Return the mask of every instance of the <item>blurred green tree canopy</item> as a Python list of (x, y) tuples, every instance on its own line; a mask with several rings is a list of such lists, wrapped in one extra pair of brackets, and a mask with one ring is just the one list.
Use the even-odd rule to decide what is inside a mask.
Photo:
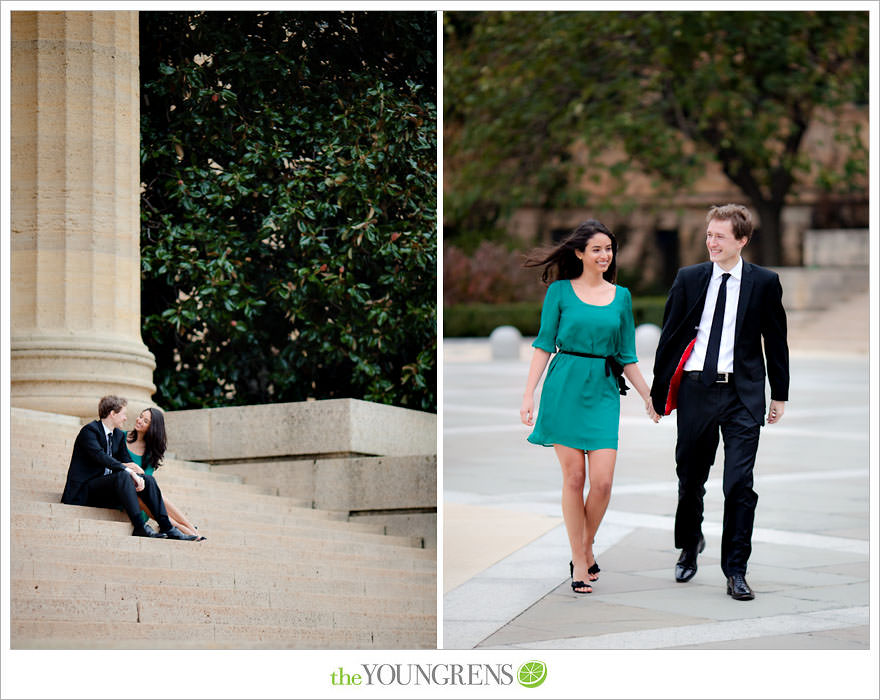
[[(868, 103), (868, 12), (721, 12), (652, 11), (648, 12), (444, 12), (444, 102), (446, 173), (444, 214), (453, 229), (480, 229), (521, 204), (550, 208), (585, 204), (576, 182), (585, 171), (594, 175), (600, 170), (618, 183), (633, 167), (652, 176), (658, 197), (687, 188), (705, 169), (707, 159), (716, 159), (728, 179), (748, 198), (761, 217), (760, 253), (764, 264), (780, 263), (780, 210), (797, 179), (813, 168), (816, 181), (839, 191), (865, 184), (868, 157), (858, 133), (842, 136), (848, 155), (843, 172), (817, 172), (802, 150), (804, 135), (813, 120), (842, 105)], [(588, 146), (591, 163), (578, 162), (571, 151), (578, 138)], [(609, 148), (622, 148), (624, 156), (610, 166), (602, 160)]]
[(156, 357), (156, 402), (173, 409), (346, 397), (436, 411), (436, 14), (429, 12), (141, 12), (142, 308), (144, 340)]

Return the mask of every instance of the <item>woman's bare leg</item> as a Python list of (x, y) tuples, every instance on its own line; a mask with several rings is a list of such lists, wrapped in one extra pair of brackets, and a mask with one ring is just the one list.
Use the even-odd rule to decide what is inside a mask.
[[(166, 512), (172, 525), (180, 530), (185, 534), (192, 535), (201, 535), (196, 529), (186, 518), (184, 514), (171, 503), (168, 499), (163, 496), (163, 500), (166, 508)], [(152, 517), (154, 516), (139, 498), (141, 509), (145, 511)]]
[(188, 521), (185, 515), (166, 498), (163, 498), (167, 514), (177, 528), (186, 534), (193, 535), (197, 535), (199, 534), (194, 525)]
[[(586, 478), (585, 456), (583, 451), (560, 445), (554, 445), (562, 470), (563, 483), (562, 488), (562, 510), (571, 549), (574, 568), (573, 581), (587, 581), (587, 552), (584, 541), (585, 523), (585, 510), (583, 502), (583, 494)], [(587, 586), (576, 590), (587, 593), (591, 588)]]
[[(584, 545), (586, 553), (588, 567), (593, 565), (596, 561), (592, 548), (596, 533), (607, 509), (610, 499), (617, 452), (615, 449), (601, 449), (588, 452), (589, 492), (584, 502)], [(588, 580), (598, 580), (598, 575), (590, 575)]]

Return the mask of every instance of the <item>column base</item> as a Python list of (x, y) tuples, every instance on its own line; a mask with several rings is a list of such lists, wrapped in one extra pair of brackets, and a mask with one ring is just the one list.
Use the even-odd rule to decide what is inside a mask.
[(116, 336), (103, 336), (79, 332), (66, 334), (34, 334), (11, 337), (11, 379), (10, 402), (11, 406), (88, 418), (96, 418), (99, 399), (107, 394), (114, 394), (128, 399), (128, 416), (133, 416), (152, 403), (150, 399), (155, 390), (152, 378), (156, 360), (143, 343)]

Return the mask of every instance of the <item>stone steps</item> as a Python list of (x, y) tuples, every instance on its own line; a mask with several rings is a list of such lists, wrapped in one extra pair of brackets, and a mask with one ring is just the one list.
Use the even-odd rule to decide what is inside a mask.
[(247, 649), (373, 649), (434, 648), (437, 642), (435, 630), (398, 630), (338, 629), (333, 630), (296, 628), (265, 625), (242, 625), (213, 623), (201, 624), (158, 624), (119, 622), (40, 621), (11, 622), (11, 638), (18, 640), (17, 649), (242, 649), (242, 640), (247, 640)]
[[(339, 513), (316, 510), (299, 510), (290, 515), (248, 511), (221, 511), (204, 512), (204, 518), (198, 518), (196, 523), (206, 536), (218, 526), (226, 532), (249, 532), (257, 534), (277, 534), (280, 528), (320, 528), (327, 532), (341, 532), (354, 536), (358, 534), (384, 534), (383, 528), (374, 524), (348, 521)], [(131, 526), (127, 517), (121, 510), (96, 508), (48, 502), (49, 498), (57, 498), (57, 493), (50, 491), (35, 493), (46, 500), (24, 500), (36, 492), (12, 489), (12, 513), (44, 515), (48, 517), (57, 516), (71, 516), (75, 519), (85, 518), (96, 521), (123, 522), (127, 524), (129, 535)], [(418, 539), (414, 537), (392, 537), (390, 541), (401, 542), (418, 547)]]
[(103, 601), (144, 600), (160, 601), (173, 600), (187, 605), (252, 606), (263, 608), (292, 608), (308, 605), (326, 611), (343, 604), (348, 611), (361, 613), (378, 612), (393, 614), (402, 613), (433, 614), (436, 610), (435, 601), (422, 598), (405, 600), (398, 596), (360, 596), (352, 597), (320, 592), (309, 592), (293, 589), (244, 590), (232, 588), (211, 588), (198, 586), (157, 585), (138, 583), (105, 583), (100, 581), (80, 582), (67, 579), (60, 580), (44, 579), (19, 579), (10, 586), (10, 596), (20, 600), (39, 600), (70, 599)]
[(74, 419), (12, 408), (10, 488), (10, 641), (13, 649), (310, 648), (434, 648), (436, 644), (436, 550), (419, 549), (420, 537), (385, 535), (383, 526), (348, 522), (347, 513), (313, 508), (313, 502), (290, 492), (280, 497), (270, 483), (246, 484), (240, 476), (211, 471), (207, 465), (171, 458), (155, 475), (163, 491), (209, 538), (201, 543), (133, 538), (127, 517), (119, 510), (64, 505), (59, 502), (74, 438), (81, 424)]
[[(215, 538), (227, 546), (287, 546), (296, 541), (315, 539), (330, 541), (340, 540), (353, 543), (376, 543), (375, 533), (345, 528), (346, 522), (330, 520), (304, 520), (295, 525), (288, 525), (283, 528), (276, 526), (250, 526), (244, 529), (235, 521), (208, 519), (199, 523), (200, 530), (213, 543)], [(103, 536), (131, 536), (132, 527), (128, 519), (121, 511), (108, 511), (115, 519), (83, 518), (75, 517), (72, 521), (69, 515), (52, 515), (46, 507), (54, 504), (24, 504), (15, 506), (10, 515), (10, 523), (13, 528), (30, 529), (58, 529), (70, 532), (99, 534)], [(378, 545), (414, 547), (414, 537), (383, 536)], [(420, 550), (429, 559), (433, 554), (424, 550)], [(19, 512), (21, 508), (36, 512)]]
[[(185, 508), (186, 516), (208, 536), (210, 529), (218, 525), (226, 528), (233, 527), (240, 530), (271, 532), (283, 527), (310, 527), (320, 525), (329, 529), (340, 528), (347, 532), (358, 532), (384, 535), (385, 530), (381, 524), (366, 522), (349, 521), (344, 513), (297, 507), (280, 507), (276, 513), (270, 509), (248, 507), (239, 501), (215, 500), (200, 501), (200, 508)], [(129, 522), (122, 510), (94, 508), (83, 506), (71, 506), (57, 502), (58, 493), (50, 489), (11, 489), (14, 499), (13, 512), (43, 512), (43, 508), (50, 506), (53, 514), (63, 514), (105, 520), (117, 520)], [(401, 536), (412, 546), (421, 547), (421, 540), (416, 537)], [(60, 509), (77, 509), (73, 512)]]
[[(332, 578), (313, 575), (305, 576), (293, 576), (278, 572), (268, 578), (260, 572), (203, 566), (195, 569), (155, 567), (149, 571), (150, 585), (175, 586), (203, 589), (231, 589), (282, 594), (295, 593), (332, 595), (341, 598), (357, 597), (394, 599), (398, 601), (428, 599), (435, 605), (435, 582), (425, 577), (373, 577), (348, 580), (344, 587), (337, 587)], [(141, 565), (86, 563), (24, 559), (11, 561), (12, 577), (16, 580), (38, 580), (56, 582), (72, 582), (80, 586), (99, 584), (143, 584), (146, 569)]]
[(403, 558), (399, 551), (375, 552), (364, 550), (360, 553), (335, 552), (328, 546), (318, 542), (315, 549), (299, 549), (283, 552), (280, 548), (261, 550), (250, 547), (235, 549), (208, 541), (198, 543), (156, 539), (128, 537), (107, 539), (99, 534), (60, 532), (36, 541), (21, 538), (18, 533), (11, 533), (11, 555), (21, 558), (46, 558), (55, 561), (72, 561), (80, 563), (99, 562), (107, 556), (108, 546), (112, 546), (114, 560), (130, 565), (142, 564), (143, 566), (197, 568), (202, 565), (238, 568), (258, 567), (267, 560), (271, 562), (272, 571), (301, 576), (325, 572), (333, 578), (348, 578), (359, 575), (404, 576), (433, 570), (431, 559)]
[(320, 629), (404, 629), (409, 625), (424, 628), (433, 623), (433, 615), (384, 611), (349, 611), (312, 606), (272, 607), (252, 605), (226, 605), (204, 602), (189, 604), (170, 599), (150, 599), (140, 596), (117, 600), (97, 600), (77, 598), (35, 598), (12, 596), (10, 600), (11, 616), (37, 621), (90, 621), (95, 620), (152, 624), (177, 623), (206, 624), (213, 623), (239, 625), (265, 625)]
[[(293, 533), (284, 528), (283, 534), (259, 535), (232, 530), (225, 532), (222, 528), (212, 529), (213, 538), (195, 544), (202, 545), (198, 551), (208, 550), (242, 556), (256, 554), (284, 560), (313, 551), (317, 556), (343, 554), (361, 557), (384, 557), (404, 555), (410, 560), (434, 563), (434, 553), (428, 550), (413, 550), (406, 538), (380, 537), (364, 533), (354, 533), (360, 537), (336, 531), (330, 537), (318, 527), (309, 529), (302, 528)], [(93, 521), (79, 519), (74, 528), (68, 528), (69, 519), (54, 517), (46, 518), (31, 514), (11, 514), (10, 525), (16, 533), (16, 540), (24, 546), (36, 546), (49, 543), (66, 546), (89, 546), (96, 542), (99, 549), (103, 550), (109, 541), (117, 551), (140, 551), (155, 544), (150, 540), (131, 536), (131, 525), (127, 522)]]
[[(232, 494), (247, 494), (251, 497), (247, 500), (249, 504), (272, 504), (273, 506), (286, 505), (290, 507), (311, 509), (311, 501), (309, 500), (278, 496), (267, 493), (268, 488), (246, 484), (225, 483), (207, 484), (183, 483), (182, 479), (164, 478), (160, 475), (156, 479), (161, 490), (172, 498), (176, 494), (178, 500), (197, 501), (201, 499), (228, 498)], [(57, 476), (37, 473), (22, 472), (10, 474), (10, 485), (14, 488), (31, 488), (56, 491), (60, 495), (64, 490), (65, 479)], [(237, 487), (230, 492), (230, 486)]]

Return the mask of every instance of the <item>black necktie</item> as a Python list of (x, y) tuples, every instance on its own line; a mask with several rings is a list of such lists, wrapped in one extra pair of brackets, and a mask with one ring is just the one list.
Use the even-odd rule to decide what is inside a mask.
[(716, 381), (720, 346), (726, 299), (726, 285), (731, 273), (723, 273), (715, 307), (701, 379), (702, 383), (708, 386)]
[(106, 433), (107, 443), (107, 453), (108, 455), (112, 455), (112, 446), (111, 442), (112, 434), (108, 433), (107, 435)]

